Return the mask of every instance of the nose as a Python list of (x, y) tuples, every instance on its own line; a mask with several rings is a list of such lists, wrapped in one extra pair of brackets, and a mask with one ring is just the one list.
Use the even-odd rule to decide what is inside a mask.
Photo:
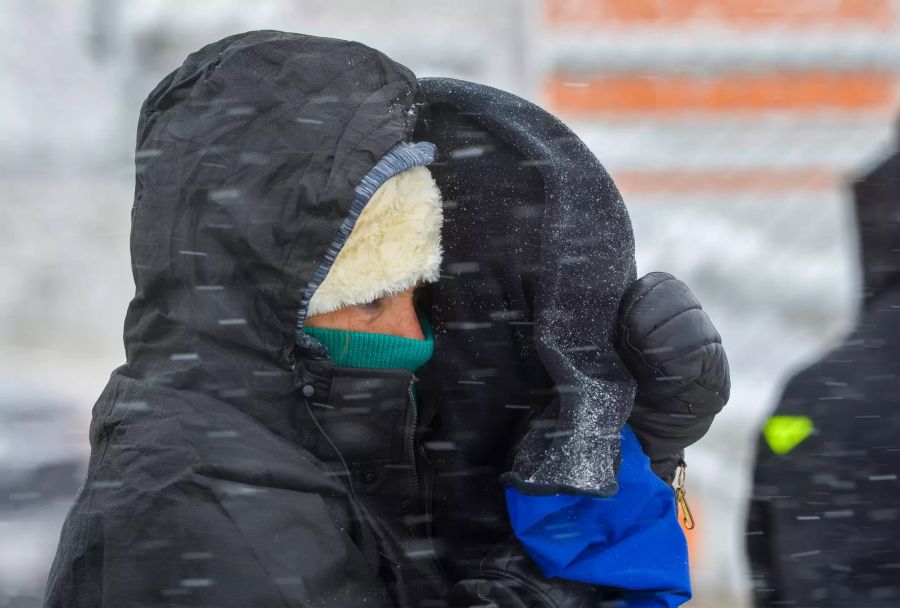
[(385, 318), (389, 320), (390, 326), (386, 328), (385, 332), (398, 336), (421, 340), (425, 339), (414, 305), (413, 298), (409, 296), (398, 295), (394, 297), (390, 298), (391, 305), (391, 309)]

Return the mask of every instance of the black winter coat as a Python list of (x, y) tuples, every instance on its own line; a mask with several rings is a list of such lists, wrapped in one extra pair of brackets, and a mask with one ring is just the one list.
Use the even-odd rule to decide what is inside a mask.
[[(599, 436), (626, 421), (636, 383), (614, 348), (620, 299), (634, 278), (633, 238), (625, 207), (606, 171), (567, 128), (541, 109), (503, 91), (460, 81), (416, 78), (409, 70), (361, 44), (273, 31), (234, 35), (196, 51), (152, 91), (142, 107), (138, 127), (131, 252), (136, 291), (124, 323), (127, 362), (113, 372), (93, 411), (89, 473), (64, 526), (48, 584), (46, 606), (471, 606), (599, 606), (617, 592), (542, 576), (512, 535), (506, 518), (500, 474), (524, 472), (534, 461), (517, 459), (517, 445), (533, 428), (557, 428), (563, 437), (582, 431), (593, 415)], [(417, 377), (405, 371), (339, 368), (319, 349), (295, 343), (313, 279), (321, 277), (358, 183), (391, 148), (407, 141), (433, 141), (439, 153), (431, 168), (445, 198), (445, 270), (440, 283), (422, 292), (418, 306), (427, 310), (435, 330), (436, 355)], [(617, 446), (595, 454), (598, 473), (580, 477), (570, 474), (587, 456), (558, 441), (540, 448), (561, 455), (559, 467), (528, 478), (593, 493), (614, 492)], [(577, 391), (559, 389), (585, 380), (616, 394), (593, 410)]]
[(831, 352), (790, 379), (773, 414), (788, 422), (805, 420), (810, 428), (803, 431), (803, 421), (793, 439), (774, 450), (761, 434), (759, 439), (747, 529), (747, 545), (753, 578), (755, 605), (830, 608), (883, 608), (900, 606), (900, 543), (897, 529), (900, 515), (900, 489), (897, 478), (900, 461), (900, 407), (900, 255), (900, 155), (896, 152), (854, 185), (864, 292), (861, 310), (855, 329)]

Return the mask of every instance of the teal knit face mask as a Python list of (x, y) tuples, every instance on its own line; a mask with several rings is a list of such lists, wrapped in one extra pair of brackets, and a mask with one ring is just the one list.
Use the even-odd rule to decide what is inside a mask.
[(425, 314), (420, 314), (419, 319), (425, 339), (421, 340), (384, 334), (351, 331), (317, 327), (304, 327), (303, 331), (317, 340), (325, 347), (335, 365), (344, 367), (367, 368), (388, 368), (403, 369), (413, 372), (425, 364), (431, 358), (434, 348), (434, 336), (429, 322)]

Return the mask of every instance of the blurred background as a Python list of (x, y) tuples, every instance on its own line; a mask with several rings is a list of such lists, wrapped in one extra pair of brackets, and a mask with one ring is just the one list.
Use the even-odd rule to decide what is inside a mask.
[(511, 0), (436, 2), (425, 0), (190, 0), (3, 0), (0, 4), (0, 400), (0, 607), (38, 605), (63, 518), (85, 470), (90, 410), (113, 368), (125, 361), (120, 332), (132, 290), (128, 238), (133, 189), (133, 138), (140, 104), (149, 91), (191, 51), (227, 35), (251, 29), (278, 29), (363, 41), (411, 68), (419, 76), (451, 76), (486, 83), (515, 93), (546, 107), (574, 128), (612, 174), (630, 209), (636, 234), (639, 272), (669, 270), (690, 284), (721, 331), (732, 364), (733, 398), (707, 437), (688, 451), (688, 494), (698, 525), (690, 534), (696, 607), (748, 607), (750, 582), (744, 555), (744, 522), (757, 434), (788, 376), (835, 344), (853, 323), (859, 291), (857, 240), (849, 184), (894, 147), (895, 114), (900, 96), (900, 0)]

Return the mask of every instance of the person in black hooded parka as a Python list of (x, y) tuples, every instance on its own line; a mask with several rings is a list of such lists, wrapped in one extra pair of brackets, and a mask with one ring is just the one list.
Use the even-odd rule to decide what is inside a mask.
[[(622, 459), (618, 437), (627, 419), (657, 475), (670, 482), (685, 446), (700, 438), (728, 397), (728, 370), (718, 333), (683, 283), (659, 272), (635, 281), (632, 226), (611, 178), (578, 138), (547, 112), (515, 96), (475, 83), (439, 78), (417, 79), (409, 70), (362, 44), (274, 31), (232, 35), (192, 54), (152, 91), (142, 106), (138, 124), (131, 252), (136, 291), (125, 320), (126, 363), (115, 370), (93, 409), (89, 474), (65, 522), (47, 586), (46, 606), (472, 606), (596, 606), (619, 597), (621, 590), (543, 574), (512, 533), (504, 504), (504, 487), (542, 495), (615, 496)], [(375, 191), (394, 175), (427, 164), (444, 198), (443, 263), (440, 280), (417, 291), (417, 306), (434, 327), (434, 355), (417, 374), (404, 369), (364, 369), (338, 365), (306, 323), (310, 306)]]
[(900, 487), (897, 480), (900, 463), (900, 410), (897, 406), (900, 393), (900, 153), (895, 152), (853, 185), (861, 257), (863, 297), (856, 327), (839, 346), (789, 380), (759, 439), (747, 528), (747, 544), (756, 606), (788, 606), (826, 608), (892, 608), (900, 605), (900, 537), (897, 524), (900, 517)]

